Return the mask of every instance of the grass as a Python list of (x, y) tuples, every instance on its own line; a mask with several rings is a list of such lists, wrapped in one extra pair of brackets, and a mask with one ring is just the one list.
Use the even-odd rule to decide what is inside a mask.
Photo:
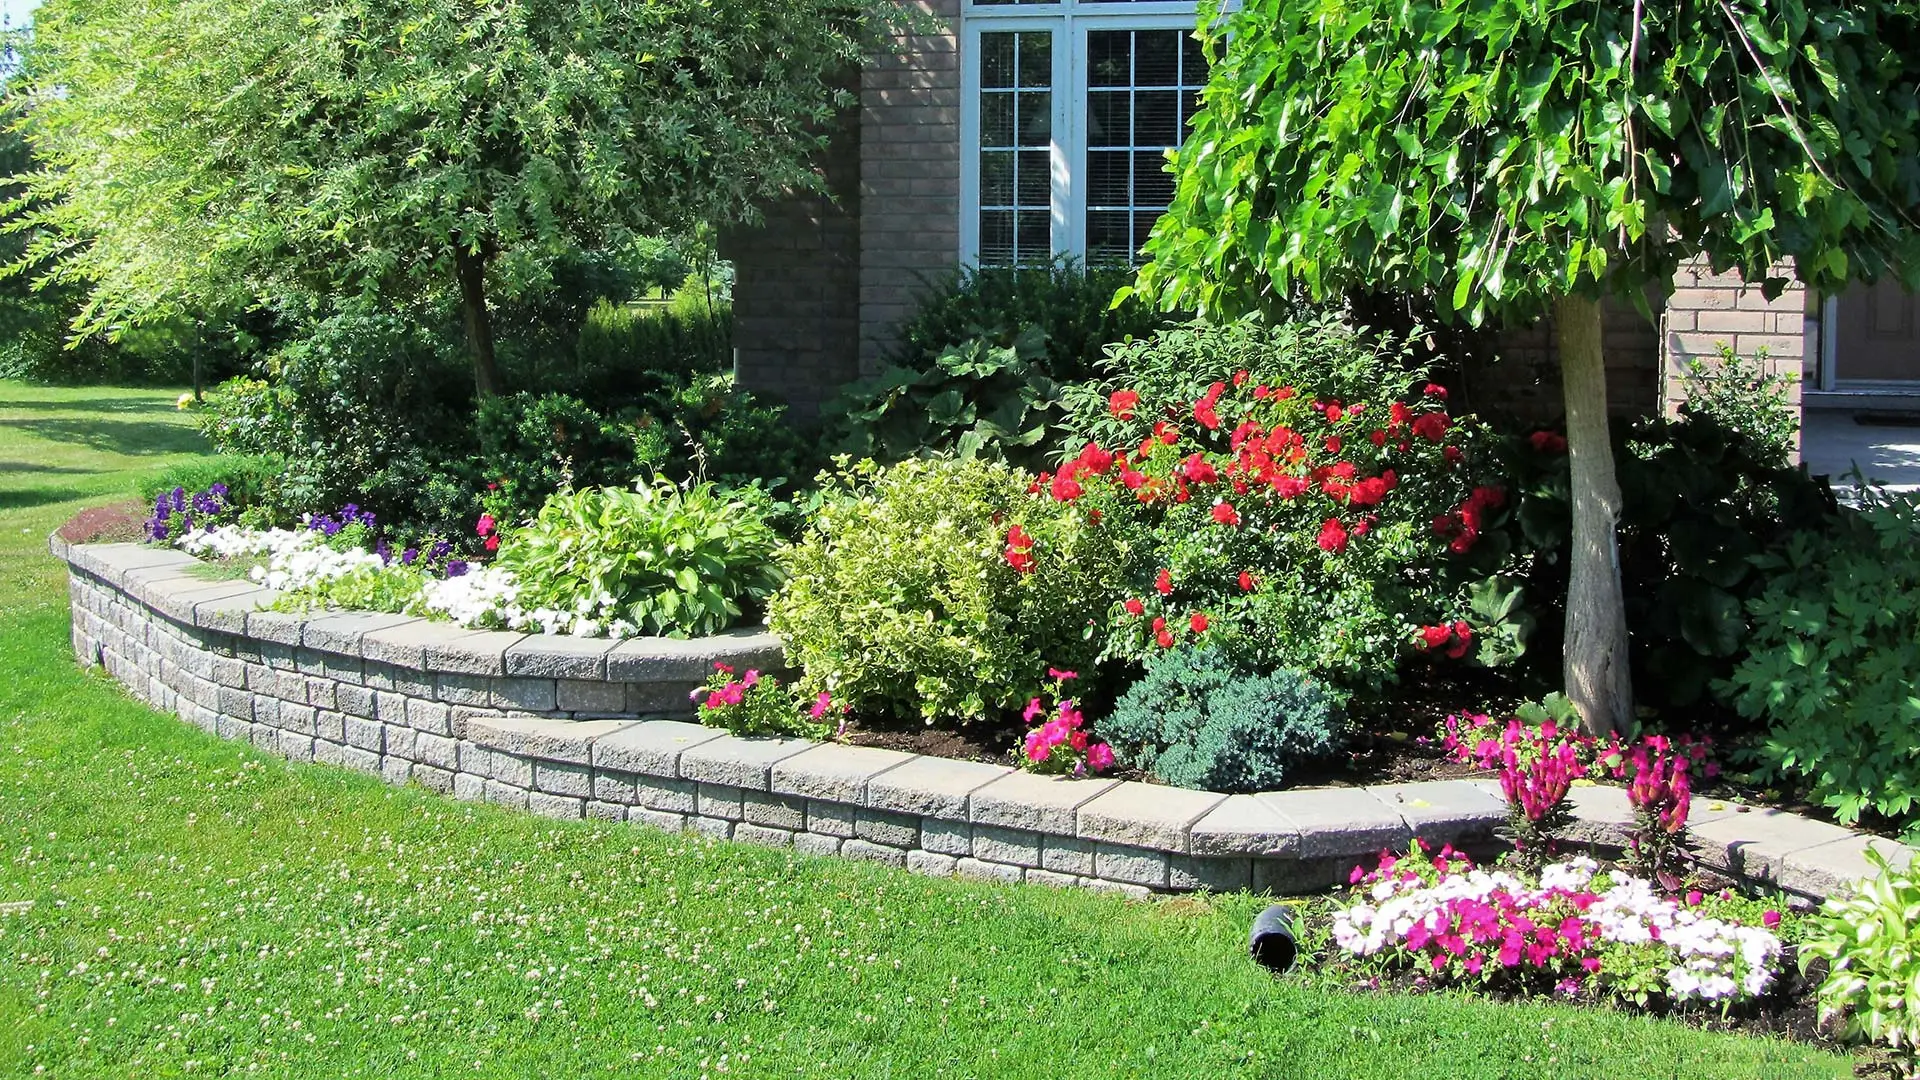
[[(1258, 903), (1243, 896), (1140, 904), (1105, 896), (919, 878), (880, 868), (590, 822), (558, 823), (436, 797), (323, 767), (287, 765), (155, 713), (71, 663), (62, 570), (44, 552), (45, 533), (78, 507), (127, 492), (141, 473), (195, 447), (158, 391), (43, 391), (0, 382), (0, 444), (9, 496), (0, 523), (0, 717), (0, 901), (33, 901), (27, 913), (0, 915), (0, 1075), (175, 1076), (1111, 1077), (1841, 1077), (1851, 1063), (1805, 1046), (1700, 1032), (1672, 1022), (1556, 1005), (1503, 1006), (1456, 993), (1403, 997), (1347, 993), (1316, 972), (1273, 979), (1245, 960), (1243, 933)], [(140, 432), (85, 433), (94, 418), (139, 417)]]

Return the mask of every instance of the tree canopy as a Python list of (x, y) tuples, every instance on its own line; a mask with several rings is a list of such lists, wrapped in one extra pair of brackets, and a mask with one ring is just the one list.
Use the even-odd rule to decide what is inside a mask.
[(1176, 199), (1152, 235), (1140, 287), (1169, 304), (1238, 312), (1299, 288), (1318, 296), (1358, 288), (1428, 293), (1440, 310), (1478, 322), (1490, 316), (1537, 317), (1564, 293), (1664, 294), (1678, 265), (1698, 254), (1759, 284), (1792, 259), (1802, 278), (1821, 289), (1891, 273), (1920, 286), (1920, 65), (1920, 6), (1910, 1), (1696, 0), (1654, 4), (1551, 0), (1251, 0), (1221, 24), (1201, 27), (1215, 65), (1190, 137), (1176, 155)]
[(272, 298), (289, 291), (376, 296), (425, 287), (460, 289), (471, 345), (490, 354), (484, 291), (516, 291), (538, 281), (552, 258), (567, 251), (615, 248), (639, 235), (752, 219), (764, 202), (821, 186), (812, 160), (849, 97), (847, 75), (878, 43), (908, 26), (891, 0), (197, 0), (50, 0), (39, 10), (26, 70), (33, 91), (26, 129), (45, 168), (28, 177), (20, 224), (35, 235), (28, 256), (54, 278), (85, 281), (92, 291), (76, 329), (99, 333), (207, 303)]

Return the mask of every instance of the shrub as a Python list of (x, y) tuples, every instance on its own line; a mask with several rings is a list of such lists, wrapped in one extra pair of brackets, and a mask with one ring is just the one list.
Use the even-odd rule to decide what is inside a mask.
[(593, 633), (619, 623), (649, 634), (680, 637), (716, 633), (749, 616), (779, 584), (772, 556), (778, 538), (751, 506), (703, 484), (683, 489), (662, 480), (631, 489), (595, 488), (552, 496), (528, 525), (506, 531), (498, 550), (497, 568), (512, 574), (518, 587), (516, 604), (548, 632)]
[(710, 312), (704, 304), (676, 304), (672, 306), (618, 304), (600, 301), (589, 312), (574, 352), (574, 370), (545, 385), (605, 406), (635, 403), (649, 394), (662, 393), (702, 375), (731, 371), (733, 321), (730, 304), (718, 302)]
[(989, 338), (978, 338), (943, 349), (925, 370), (894, 366), (849, 387), (832, 410), (843, 410), (842, 447), (855, 455), (889, 461), (950, 451), (963, 458), (985, 457), (1036, 467), (1046, 461), (1050, 434), (1058, 439), (1060, 385), (1040, 365), (1045, 340), (1037, 327), (1026, 327), (1010, 345), (997, 345)]
[(489, 482), (498, 483), (510, 521), (537, 510), (551, 494), (580, 487), (623, 486), (631, 482), (638, 471), (635, 443), (630, 433), (576, 397), (563, 394), (536, 395), (524, 392), (487, 398), (478, 407), (475, 425), (481, 451), (481, 467)]
[(1805, 781), (1813, 799), (1834, 810), (1841, 822), (1852, 823), (1869, 811), (1912, 826), (1920, 789), (1920, 744), (1913, 736), (1920, 719), (1920, 698), (1914, 695), (1914, 673), (1920, 670), (1920, 495), (1862, 488), (1862, 510), (1840, 516), (1831, 532), (1802, 532), (1757, 562), (1767, 586), (1746, 608), (1752, 622), (1751, 649), (1723, 687), (1743, 716), (1766, 722), (1769, 731), (1759, 749), (1762, 776)]
[(180, 488), (190, 493), (207, 491), (217, 483), (225, 486), (224, 500), (232, 507), (242, 510), (264, 503), (285, 467), (280, 459), (271, 456), (220, 455), (208, 458), (198, 458), (179, 462), (141, 480), (138, 490), (141, 498), (150, 502), (159, 495)]
[(1789, 389), (1798, 379), (1797, 373), (1768, 373), (1764, 348), (1752, 358), (1742, 357), (1722, 343), (1715, 363), (1691, 359), (1682, 375), (1683, 404), (1680, 411), (1683, 418), (1697, 418), (1739, 434), (1748, 442), (1755, 462), (1774, 469), (1789, 469), (1795, 449), (1799, 410), (1789, 404)]
[[(1005, 465), (974, 461), (913, 460), (886, 469), (866, 461), (822, 476), (821, 507), (801, 540), (781, 555), (788, 581), (769, 606), (768, 623), (786, 642), (788, 658), (802, 667), (807, 692), (827, 691), (865, 716), (970, 721), (1013, 712), (1044, 691), (1049, 665), (1088, 673), (1102, 645), (1089, 626), (1116, 597), (1131, 550), (1108, 526), (1075, 508), (1029, 497), (1032, 476)], [(1022, 570), (1007, 559), (1010, 530), (1023, 539), (1012, 554), (1037, 557), (1039, 565)]]
[(1064, 438), (1058, 404), (1062, 384), (1091, 377), (1105, 347), (1150, 333), (1168, 319), (1135, 299), (1112, 304), (1127, 275), (1115, 269), (1088, 269), (1064, 260), (1044, 268), (964, 268), (936, 283), (913, 318), (906, 322), (883, 370), (846, 388), (824, 411), (836, 418), (837, 444), (853, 455), (893, 461), (947, 450), (1037, 468)]
[(1205, 648), (1179, 648), (1162, 653), (1147, 663), (1144, 676), (1121, 697), (1110, 716), (1095, 726), (1122, 762), (1139, 767), (1175, 786), (1223, 792), (1246, 792), (1279, 789), (1298, 765), (1331, 755), (1341, 742), (1342, 718), (1336, 695), (1308, 676), (1289, 669), (1258, 675), (1234, 668), (1218, 651)]
[(1113, 304), (1116, 292), (1131, 281), (1131, 273), (1118, 268), (1090, 268), (1063, 259), (1047, 267), (1007, 268), (964, 267), (933, 282), (914, 315), (899, 327), (899, 343), (889, 354), (890, 364), (912, 370), (928, 370), (945, 350), (983, 337), (1003, 347), (1031, 328), (1045, 344), (1035, 363), (1045, 374), (1064, 382), (1090, 378), (1108, 345), (1146, 336), (1169, 320), (1138, 298)]
[[(1714, 681), (1728, 676), (1747, 649), (1753, 622), (1744, 608), (1768, 582), (1754, 560), (1782, 542), (1792, 531), (1826, 519), (1835, 511), (1831, 492), (1800, 470), (1773, 465), (1768, 450), (1746, 435), (1697, 413), (1679, 422), (1656, 418), (1615, 422), (1613, 434), (1617, 475), (1623, 496), (1618, 545), (1636, 688), (1641, 704), (1664, 710), (1695, 706), (1707, 699)], [(1513, 506), (1488, 522), (1498, 544), (1515, 552), (1532, 615), (1540, 630), (1533, 652), (1545, 658), (1559, 657), (1571, 529), (1568, 462), (1563, 438), (1550, 430), (1514, 442), (1504, 461), (1517, 497)]]
[(1802, 967), (1817, 959), (1825, 959), (1830, 967), (1817, 989), (1821, 1024), (1839, 1018), (1842, 1036), (1884, 1044), (1901, 1063), (1903, 1075), (1914, 1075), (1920, 1044), (1920, 954), (1913, 949), (1912, 929), (1920, 913), (1920, 872), (1912, 865), (1896, 869), (1876, 850), (1865, 853), (1875, 872), (1855, 886), (1854, 891), (1829, 897), (1801, 948)]
[[(1502, 553), (1481, 551), (1485, 527), (1506, 494), (1485, 482), (1479, 425), (1447, 413), (1445, 392), (1405, 361), (1404, 351), (1317, 317), (1284, 329), (1246, 325), (1177, 328), (1113, 356), (1140, 360), (1145, 389), (1114, 381), (1091, 389), (1100, 417), (1077, 407), (1074, 426), (1090, 440), (1041, 485), (1047, 496), (1107, 517), (1147, 559), (1121, 610), (1113, 610), (1110, 655), (1140, 660), (1185, 640), (1205, 639), (1251, 670), (1294, 668), (1331, 680), (1344, 689), (1373, 689), (1393, 680), (1402, 653), (1456, 661), (1498, 663), (1515, 653), (1512, 628), (1477, 621), (1472, 589)], [(1244, 360), (1261, 364), (1259, 371), (1228, 366)], [(1199, 386), (1196, 373), (1220, 376)]]

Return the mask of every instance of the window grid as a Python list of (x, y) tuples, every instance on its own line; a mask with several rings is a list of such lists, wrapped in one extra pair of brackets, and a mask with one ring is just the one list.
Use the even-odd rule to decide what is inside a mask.
[[(1195, 5), (1169, 0), (998, 4), (970, 0), (962, 47), (971, 54), (963, 68), (962, 257), (978, 265), (1033, 264), (1065, 253), (1092, 262), (1133, 263), (1153, 224), (1172, 200), (1173, 178), (1165, 170), (1165, 151), (1182, 143), (1207, 75), (1202, 49), (1191, 37)], [(1019, 40), (1019, 79), (1012, 81), (1005, 59), (1014, 40)], [(1050, 138), (1036, 137), (1051, 105)]]

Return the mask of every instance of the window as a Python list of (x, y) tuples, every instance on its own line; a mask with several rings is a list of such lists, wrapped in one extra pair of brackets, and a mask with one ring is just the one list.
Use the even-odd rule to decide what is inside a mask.
[(1205, 60), (1192, 34), (1195, 6), (1149, 0), (1068, 0), (1064, 3), (976, 0), (965, 16), (962, 207), (962, 258), (981, 265), (1027, 265), (1067, 253), (1093, 263), (1131, 263), (1172, 196), (1173, 177), (1164, 171), (1165, 153), (1183, 140), (1206, 78)]

